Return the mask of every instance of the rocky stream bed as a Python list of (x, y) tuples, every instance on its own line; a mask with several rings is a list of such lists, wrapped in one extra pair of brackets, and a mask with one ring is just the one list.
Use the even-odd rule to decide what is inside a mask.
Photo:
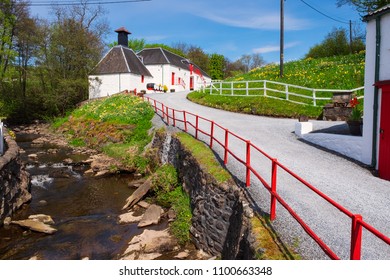
[(143, 200), (150, 182), (139, 174), (134, 174), (123, 168), (119, 162), (93, 149), (70, 147), (63, 137), (52, 132), (46, 124), (37, 123), (32, 125), (13, 127), (18, 144), (22, 149), (22, 158), (31, 177), (31, 185), (32, 201), (16, 213), (12, 218), (8, 217), (0, 231), (0, 259), (137, 259), (141, 260), (154, 259), (208, 259), (212, 257), (195, 249), (194, 245), (179, 246), (176, 240), (169, 232), (168, 225), (176, 217), (172, 209), (164, 209), (158, 205), (150, 204)]

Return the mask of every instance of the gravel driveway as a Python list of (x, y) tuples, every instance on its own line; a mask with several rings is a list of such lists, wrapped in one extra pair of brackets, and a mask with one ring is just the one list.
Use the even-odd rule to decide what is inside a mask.
[[(322, 192), (353, 213), (362, 215), (364, 220), (376, 228), (386, 236), (390, 236), (390, 183), (373, 176), (370, 171), (347, 159), (322, 150), (302, 142), (293, 133), (296, 120), (264, 117), (234, 113), (210, 108), (193, 103), (186, 99), (187, 91), (178, 93), (163, 93), (148, 94), (147, 96), (157, 100), (172, 108), (193, 113), (214, 121), (224, 127), (250, 141), (272, 157), (313, 185)], [(349, 259), (351, 234), (351, 219), (320, 198), (279, 168), (277, 188), (278, 192), (328, 246), (342, 259)], [(280, 204), (277, 204), (277, 219), (271, 223), (284, 242), (295, 247), (299, 254), (305, 259), (329, 259), (313, 240), (303, 231), (299, 225)], [(390, 246), (374, 236), (369, 232), (363, 229), (362, 259), (373, 259), (390, 260)], [(269, 213), (270, 196), (261, 183), (252, 176), (252, 182), (251, 187), (247, 189), (253, 204), (263, 211)], [(269, 183), (271, 165), (270, 161), (252, 150), (251, 164)], [(245, 178), (245, 168), (230, 155), (227, 167), (232, 174), (243, 182)], [(229, 138), (229, 147), (236, 153), (245, 158), (245, 145), (233, 138)], [(216, 153), (222, 157), (223, 153), (219, 145), (214, 144)], [(210, 126), (200, 120), (200, 126), (209, 132)], [(216, 128), (215, 134), (223, 140), (223, 133)], [(205, 142), (210, 143), (208, 137), (201, 137)]]

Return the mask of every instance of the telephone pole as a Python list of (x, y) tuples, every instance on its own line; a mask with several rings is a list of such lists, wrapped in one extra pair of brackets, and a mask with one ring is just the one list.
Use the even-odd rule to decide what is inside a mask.
[(280, 77), (282, 78), (284, 74), (284, 52), (284, 1), (286, 0), (281, 0), (280, 3)]

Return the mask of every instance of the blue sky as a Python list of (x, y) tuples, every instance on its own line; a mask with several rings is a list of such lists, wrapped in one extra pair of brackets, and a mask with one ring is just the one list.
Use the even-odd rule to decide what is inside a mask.
[[(173, 43), (182, 42), (202, 47), (207, 53), (219, 53), (234, 61), (244, 54), (260, 53), (268, 63), (279, 61), (280, 0), (153, 0), (148, 2), (128, 3), (104, 5), (108, 12), (106, 16), (112, 31), (124, 25), (131, 33), (133, 38), (144, 38), (147, 43), (163, 43), (169, 45)], [(352, 20), (355, 26), (360, 26), (360, 31), (365, 33), (365, 25), (361, 23), (360, 16), (352, 6), (336, 7), (336, 0), (304, 0), (309, 4), (333, 19), (324, 16), (306, 5), (300, 0), (285, 0), (285, 61), (294, 60), (302, 58), (314, 44), (320, 43), (333, 28), (343, 27), (349, 29), (349, 25), (341, 22), (348, 22)], [(41, 17), (49, 17), (51, 8), (41, 7), (32, 7), (32, 14)], [(107, 42), (115, 41), (117, 34), (113, 31), (107, 38)], [(43, 1), (31, 0), (31, 3)]]

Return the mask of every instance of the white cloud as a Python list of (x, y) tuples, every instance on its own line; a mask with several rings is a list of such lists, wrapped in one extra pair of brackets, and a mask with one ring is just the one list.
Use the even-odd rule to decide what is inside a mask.
[[(253, 52), (256, 53), (264, 54), (265, 53), (275, 52), (280, 50), (280, 45), (269, 45), (262, 47), (253, 49)], [(300, 44), (300, 42), (291, 42), (286, 44), (285, 44), (284, 48), (286, 49), (291, 48)]]
[[(280, 27), (280, 14), (273, 11), (272, 12), (251, 10), (235, 9), (225, 8), (227, 9), (223, 9), (207, 10), (196, 14), (197, 16), (225, 25), (229, 26), (247, 28), (265, 30), (278, 30)], [(285, 19), (285, 30), (302, 30), (307, 29), (309, 25), (309, 21), (304, 19), (296, 18), (286, 14)]]

